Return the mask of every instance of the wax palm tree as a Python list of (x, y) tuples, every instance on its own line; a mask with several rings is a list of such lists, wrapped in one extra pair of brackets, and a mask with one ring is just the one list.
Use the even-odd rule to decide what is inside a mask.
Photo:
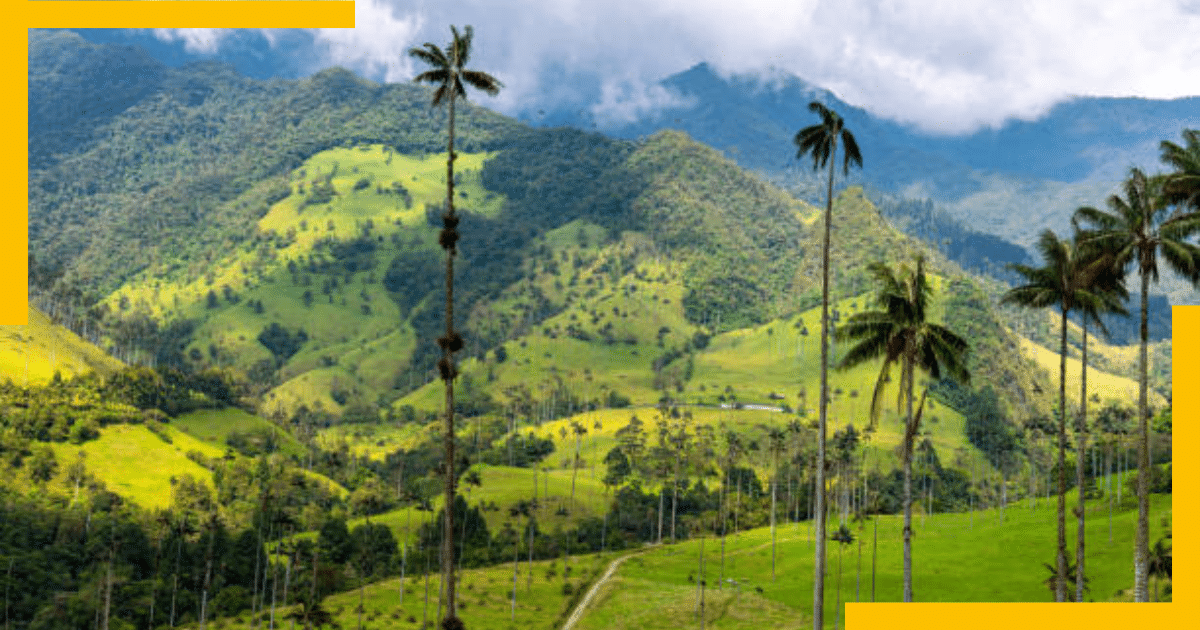
[(435, 107), (446, 100), (448, 107), (447, 198), (442, 230), (438, 241), (446, 252), (446, 308), (445, 312), (446, 334), (437, 340), (444, 353), (437, 366), (445, 385), (445, 410), (444, 452), (445, 484), (444, 537), (442, 553), (443, 571), (449, 604), (447, 615), (443, 622), (444, 627), (462, 626), (456, 615), (455, 586), (453, 575), (453, 510), (455, 491), (454, 452), (454, 412), (453, 381), (457, 372), (452, 355), (463, 347), (462, 337), (454, 330), (453, 315), (453, 264), (458, 236), (457, 227), (459, 220), (454, 208), (454, 137), (455, 103), (458, 98), (466, 99), (465, 83), (494, 96), (503, 85), (489, 74), (464, 68), (470, 56), (473, 33), (472, 26), (466, 26), (461, 36), (456, 27), (451, 26), (453, 39), (444, 50), (431, 43), (409, 49), (410, 56), (429, 65), (431, 69), (416, 76), (413, 81), (437, 84), (431, 105)]
[(845, 546), (853, 543), (855, 539), (853, 535), (845, 523), (841, 523), (837, 531), (830, 536), (830, 539), (839, 543), (839, 559), (836, 602), (835, 607), (836, 614), (834, 628), (837, 629), (840, 618), (841, 608), (840, 589), (842, 581), (842, 559)]
[(822, 300), (819, 422), (817, 446), (817, 460), (815, 484), (816, 494), (816, 538), (814, 594), (814, 628), (820, 630), (823, 626), (824, 579), (826, 566), (824, 490), (824, 466), (828, 397), (829, 273), (830, 241), (832, 218), (832, 195), (834, 168), (839, 140), (844, 145), (843, 171), (846, 175), (852, 162), (861, 168), (863, 160), (856, 141), (839, 114), (814, 100), (807, 108), (821, 117), (821, 123), (801, 129), (793, 139), (798, 148), (797, 159), (812, 155), (814, 172), (828, 163), (829, 171), (822, 251)]
[(898, 274), (882, 263), (873, 263), (869, 269), (878, 284), (877, 303), (883, 310), (861, 312), (850, 317), (848, 323), (837, 332), (837, 339), (858, 341), (845, 355), (838, 368), (845, 369), (881, 358), (883, 362), (872, 396), (870, 430), (877, 424), (882, 389), (890, 379), (891, 368), (898, 364), (901, 369), (897, 406), (907, 403), (905, 434), (903, 444), (904, 508), (904, 602), (912, 602), (912, 465), (914, 440), (918, 432), (926, 392), (922, 392), (920, 404), (914, 411), (915, 372), (920, 369), (934, 379), (941, 379), (944, 374), (961, 383), (969, 383), (970, 376), (966, 366), (967, 342), (949, 329), (927, 321), (927, 308), (932, 292), (925, 275), (923, 255), (917, 257), (915, 269), (901, 268)]
[(1114, 268), (1114, 260), (1109, 252), (1077, 247), (1080, 265), (1078, 281), (1095, 299), (1085, 300), (1079, 304), (1081, 332), (1081, 385), (1079, 418), (1076, 431), (1077, 439), (1076, 483), (1078, 491), (1076, 554), (1076, 592), (1075, 601), (1083, 601), (1086, 569), (1085, 554), (1085, 486), (1084, 482), (1087, 429), (1087, 360), (1088, 325), (1090, 321), (1107, 336), (1108, 332), (1100, 317), (1101, 313), (1129, 314), (1121, 304), (1129, 298), (1121, 271)]
[(1141, 281), (1138, 423), (1140, 430), (1138, 462), (1138, 522), (1135, 543), (1135, 602), (1149, 601), (1148, 567), (1149, 559), (1149, 468), (1148, 349), (1148, 305), (1150, 280), (1158, 281), (1158, 258), (1160, 253), (1171, 269), (1190, 280), (1194, 286), (1200, 283), (1200, 249), (1186, 241), (1200, 232), (1200, 212), (1185, 210), (1181, 205), (1168, 215), (1169, 204), (1162, 177), (1149, 177), (1134, 167), (1124, 185), (1125, 198), (1114, 194), (1108, 199), (1109, 213), (1088, 207), (1077, 210), (1073, 220), (1077, 226), (1084, 225), (1076, 239), (1081, 243), (1111, 252), (1120, 268), (1135, 265)]
[(1160, 145), (1162, 161), (1174, 168), (1174, 172), (1167, 175), (1164, 189), (1168, 202), (1200, 210), (1200, 130), (1186, 129), (1182, 132), (1186, 146), (1181, 146), (1169, 141), (1162, 141)]
[[(1074, 310), (1082, 310), (1086, 313), (1096, 313), (1112, 302), (1108, 294), (1098, 289), (1102, 277), (1112, 269), (1112, 261), (1088, 260), (1070, 241), (1060, 240), (1051, 230), (1044, 230), (1039, 238), (1038, 248), (1046, 262), (1045, 266), (1037, 268), (1015, 263), (1008, 266), (1024, 277), (1028, 283), (1010, 290), (1002, 297), (1001, 302), (1016, 304), (1030, 308), (1057, 307), (1061, 315), (1058, 442), (1058, 552), (1055, 575), (1064, 580), (1068, 574), (1067, 567), (1065, 521), (1066, 480), (1065, 453), (1067, 445), (1066, 418), (1067, 407), (1065, 387), (1068, 313)], [(1065, 581), (1056, 592), (1056, 602), (1067, 601)], [(1109, 277), (1102, 282), (1115, 283)]]
[(784, 449), (786, 436), (783, 430), (777, 427), (773, 427), (768, 430), (769, 448), (772, 461), (771, 486), (771, 516), (770, 520), (772, 543), (772, 582), (776, 576), (777, 528), (776, 512), (777, 500), (777, 490), (779, 471), (778, 457)]

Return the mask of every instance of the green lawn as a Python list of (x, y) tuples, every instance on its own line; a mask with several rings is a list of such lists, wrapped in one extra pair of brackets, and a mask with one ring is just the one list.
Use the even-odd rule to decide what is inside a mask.
[(200, 410), (179, 416), (171, 421), (172, 426), (217, 448), (226, 448), (226, 440), (233, 433), (248, 433), (252, 431), (271, 431), (279, 442), (278, 451), (285, 455), (302, 456), (305, 452), (303, 446), (287, 432), (279, 430), (276, 426), (264, 419), (236, 408)]
[[(1027, 502), (1009, 505), (1002, 522), (998, 510), (914, 518), (914, 591), (916, 602), (1047, 602), (1054, 598), (1043, 582), (1049, 574), (1042, 564), (1055, 562), (1054, 501), (1039, 500), (1032, 510)], [(707, 593), (709, 628), (742, 628), (760, 616), (743, 617), (743, 611), (760, 609), (772, 617), (780, 606), (791, 610), (774, 627), (798, 627), (811, 617), (813, 563), (811, 534), (807, 523), (779, 526), (776, 577), (772, 581), (770, 528), (760, 528), (727, 538), (723, 587)], [(626, 562), (618, 572), (623, 582), (587, 616), (581, 628), (675, 628), (695, 608), (700, 542), (695, 540), (657, 549)], [(1087, 572), (1090, 586), (1089, 601), (1125, 601), (1132, 584), (1132, 548), (1137, 514), (1128, 501), (1113, 520), (1113, 543), (1108, 540), (1107, 502), (1089, 503), (1087, 531)], [(831, 627), (839, 588), (838, 568), (841, 561), (840, 601), (871, 601), (872, 522), (851, 526), (856, 541), (843, 549), (829, 542), (826, 624)], [(902, 516), (879, 517), (875, 601), (902, 601)], [(714, 587), (721, 579), (719, 539), (709, 538), (704, 543), (707, 582)], [(1170, 495), (1154, 495), (1151, 504), (1151, 541), (1163, 536), (1162, 517), (1171, 511)], [(650, 600), (678, 613), (664, 616), (646, 614), (639, 605)], [(1068, 556), (1074, 558), (1074, 521), (1068, 517)], [(857, 573), (860, 538), (862, 543), (862, 577)], [(756, 601), (756, 596), (773, 603), (769, 606)], [(726, 609), (714, 602), (731, 602)], [(637, 587), (636, 595), (624, 589)]]
[[(571, 594), (587, 586), (594, 577), (603, 571), (613, 556), (597, 554), (570, 558), (570, 575), (564, 575), (562, 559), (536, 561), (531, 565), (523, 560), (519, 564), (515, 609), (512, 602), (513, 567), (511, 563), (488, 568), (463, 570), (459, 580), (459, 615), (468, 628), (484, 630), (550, 630), (560, 627), (574, 600), (563, 588), (568, 583)], [(436, 627), (440, 576), (435, 566), (428, 579), (429, 605), (425, 605), (426, 582), (424, 574), (406, 575), (403, 586), (404, 594), (400, 595), (401, 581), (396, 577), (370, 584), (363, 589), (363, 627), (375, 630), (416, 630), (427, 618), (430, 628)], [(342, 628), (357, 628), (360, 591), (356, 588), (327, 598), (323, 606), (333, 614), (335, 624)], [(215, 620), (211, 627), (218, 629), (247, 627), (250, 615), (247, 611), (240, 618)], [(277, 628), (288, 622), (280, 621), (292, 608), (281, 607), (276, 610)], [(269, 607), (262, 619), (269, 619)]]
[(65, 476), (66, 467), (82, 455), (87, 472), (104, 482), (110, 490), (148, 509), (169, 507), (171, 500), (171, 478), (188, 474), (212, 487), (212, 473), (187, 457), (186, 453), (194, 450), (206, 457), (222, 457), (225, 448), (219, 448), (165, 426), (166, 433), (173, 439), (169, 445), (145, 427), (136, 425), (113, 425), (102, 430), (99, 438), (77, 445), (62, 443), (50, 443), (60, 467), (60, 476)]

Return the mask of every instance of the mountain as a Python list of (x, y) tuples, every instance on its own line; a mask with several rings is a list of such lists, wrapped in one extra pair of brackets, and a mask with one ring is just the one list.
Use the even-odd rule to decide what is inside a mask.
[(7, 378), (17, 384), (44, 384), (57, 376), (64, 378), (96, 372), (101, 375), (108, 375), (121, 368), (122, 364), (98, 348), (62, 326), (55, 325), (51, 318), (38, 309), (30, 307), (27, 325), (0, 326), (0, 379)]
[[(206, 63), (170, 68), (148, 61), (134, 50), (87, 44), (71, 33), (30, 33), (31, 109), (52, 112), (31, 120), (30, 146), (73, 132), (30, 169), (30, 238), (33, 291), (70, 321), (100, 329), (106, 346), (127, 359), (195, 370), (216, 366), (242, 374), (263, 412), (283, 418), (312, 413), (343, 417), (426, 409), (421, 386), (432, 381), (441, 325), (439, 253), (430, 224), (438, 215), (444, 189), (444, 112), (429, 109), (429, 89), (412, 85), (378, 85), (336, 68), (296, 81), (249, 79), (222, 64)], [(734, 382), (692, 383), (693, 377), (732, 359), (710, 354), (706, 343), (747, 329), (801, 349), (818, 296), (819, 211), (686, 133), (665, 130), (634, 141), (569, 128), (535, 129), (471, 103), (459, 108), (456, 180), (463, 221), (455, 294), (467, 343), (463, 405), (478, 412), (518, 396), (521, 387), (543, 387), (539, 396), (552, 396), (579, 379), (635, 404), (652, 404), (670, 387), (715, 404), (726, 386), (762, 400), (788, 386), (788, 363), (770, 364), (779, 381), (748, 370)], [(945, 286), (946, 317), (971, 329), (978, 348), (973, 361), (1014, 409), (1048, 404), (1012, 333), (991, 306), (1002, 287), (971, 276), (934, 248), (895, 230), (888, 220), (908, 212), (914, 224), (929, 225), (916, 208), (882, 211), (860, 187), (844, 191), (835, 207), (834, 292), (844, 314), (866, 306), (869, 262), (905, 262), (924, 251)], [(104, 114), (77, 121), (41, 102), (60, 88), (87, 99), (95, 77), (133, 66), (144, 69)], [(1004, 244), (964, 238), (962, 245), (1003, 257)], [(69, 61), (89, 55), (108, 61), (72, 74)]]
[[(623, 138), (643, 137), (665, 128), (679, 129), (814, 202), (822, 193), (808, 163), (797, 163), (792, 138), (799, 129), (815, 122), (806, 105), (816, 99), (840, 112), (864, 149), (864, 169), (850, 178), (879, 193), (935, 203), (937, 208), (972, 231), (996, 236), (1030, 249), (1042, 229), (1050, 228), (1061, 234), (1070, 231), (1069, 216), (1080, 205), (1102, 206), (1133, 164), (1151, 171), (1158, 169), (1158, 142), (1167, 139), (1178, 141), (1182, 128), (1200, 128), (1200, 97), (1159, 100), (1135, 98), (1079, 97), (1060, 103), (1036, 120), (1012, 120), (997, 128), (985, 128), (968, 135), (937, 135), (875, 116), (798, 77), (775, 72), (764, 75), (723, 75), (710, 65), (703, 63), (662, 80), (659, 86), (672, 96), (673, 105), (632, 122), (606, 123), (605, 132)], [(588, 109), (545, 112), (544, 119), (581, 128), (595, 128), (598, 121)], [(1200, 298), (1190, 289), (1175, 281), (1164, 288), (1174, 303), (1191, 303)]]

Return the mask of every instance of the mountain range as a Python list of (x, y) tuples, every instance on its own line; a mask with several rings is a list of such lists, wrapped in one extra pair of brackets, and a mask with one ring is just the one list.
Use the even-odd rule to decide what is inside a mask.
[[(89, 43), (68, 32), (30, 31), (30, 214), (31, 282), (36, 303), (129, 361), (232, 368), (248, 375), (269, 413), (293, 414), (303, 407), (343, 413), (357, 405), (422, 406), (436, 350), (431, 343), (439, 324), (437, 254), (429, 222), (439, 210), (444, 183), (444, 111), (430, 109), (428, 89), (408, 84), (379, 85), (334, 68), (302, 80), (256, 80), (214, 62), (168, 68), (137, 48)], [(458, 115), (459, 203), (466, 217), (456, 293), (474, 361), (464, 366), (484, 397), (511, 398), (504, 390), (590, 373), (594, 386), (650, 403), (667, 387), (683, 388), (719, 355), (705, 356), (707, 339), (791, 325), (793, 353), (801, 352), (817, 297), (819, 212), (776, 185), (785, 166), (770, 171), (766, 139), (789, 152), (788, 114), (818, 93), (795, 80), (774, 91), (761, 87), (749, 103), (776, 102), (777, 120), (764, 105), (755, 124), (727, 124), (750, 106), (732, 93), (755, 94), (701, 66), (674, 79), (679, 86), (708, 86), (711, 96), (689, 93), (703, 114), (678, 131), (658, 130), (633, 140), (565, 127), (534, 128), (476, 105), (463, 106)], [(980, 348), (974, 360), (1011, 405), (1044, 404), (1013, 331), (1050, 345), (1052, 326), (1039, 316), (994, 310), (1001, 283), (963, 272), (962, 267), (1003, 267), (983, 254), (1015, 250), (1001, 240), (942, 217), (927, 202), (901, 198), (866, 178), (923, 163), (937, 142), (904, 149), (898, 139), (913, 133), (845, 105), (845, 113), (866, 149), (911, 157), (879, 158), (839, 198), (836, 210), (834, 289), (844, 313), (864, 308), (871, 261), (903, 262), (924, 251), (947, 288), (947, 315), (973, 327)], [(747, 386), (757, 399), (774, 393), (769, 379)], [(716, 402), (717, 388), (692, 394)], [(615, 369), (602, 376), (589, 368), (607, 363)], [(983, 359), (994, 352), (1011, 357), (997, 364)], [(763, 141), (745, 142), (747, 129), (756, 129)], [(953, 228), (960, 241), (936, 245)], [(1159, 309), (1157, 335), (1170, 335)], [(709, 132), (726, 138), (699, 142)]]

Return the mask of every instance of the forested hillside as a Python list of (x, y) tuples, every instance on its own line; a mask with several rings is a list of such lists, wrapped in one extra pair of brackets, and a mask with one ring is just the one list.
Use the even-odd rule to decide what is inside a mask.
[[(441, 508), (455, 513), (459, 563), (492, 581), (501, 563), (524, 561), (529, 583), (502, 600), (544, 626), (575, 604), (600, 563), (573, 556), (733, 532), (813, 515), (820, 360), (822, 209), (815, 207), (679, 130), (627, 141), (569, 128), (534, 129), (471, 102), (456, 109), (454, 201), (459, 221), (454, 283), (455, 325), (465, 339), (455, 389), (457, 456), (445, 467), (440, 420), (445, 398), (437, 367), (445, 325), (445, 261), (438, 242), (447, 191), (446, 117), (424, 86), (374, 84), (337, 68), (297, 81), (248, 79), (217, 63), (164, 67), (137, 50), (87, 44), (73, 34), (30, 31), (30, 325), (0, 332), (0, 556), (16, 628), (79, 627), (110, 618), (141, 627), (273, 616), (322, 620), (324, 600), (407, 574), (396, 595), (412, 598), (395, 625), (417, 626), (415, 581), (437, 567)], [(929, 393), (925, 423), (914, 437), (928, 511), (967, 511), (1049, 491), (1050, 453), (1042, 419), (1056, 410), (1054, 315), (997, 306), (1008, 285), (960, 266), (984, 253), (1000, 265), (1013, 248), (941, 220), (928, 204), (890, 200), (878, 206), (861, 186), (839, 186), (832, 203), (830, 318), (836, 328), (877, 307), (878, 264), (923, 266), (931, 290), (927, 318), (963, 336), (970, 383), (917, 379)], [(829, 432), (837, 456), (825, 478), (841, 518), (898, 512), (904, 487), (894, 454), (908, 434), (893, 383), (873, 423), (872, 393), (881, 376), (878, 361), (841, 367), (852, 344), (838, 339), (831, 348)], [(1089, 378), (1109, 387), (1094, 396), (1107, 415), (1103, 445), (1070, 457), (1093, 457), (1089, 489), (1105, 476), (1095, 457), (1129, 457), (1131, 348), (1090, 343)], [(1170, 462), (1169, 345), (1156, 348), (1155, 459)], [(446, 467), (462, 482), (450, 507), (439, 495)], [(80, 115), (60, 102), (63, 95), (97, 105)], [(534, 589), (533, 566), (562, 585)], [(491, 611), (482, 581), (471, 599)]]

